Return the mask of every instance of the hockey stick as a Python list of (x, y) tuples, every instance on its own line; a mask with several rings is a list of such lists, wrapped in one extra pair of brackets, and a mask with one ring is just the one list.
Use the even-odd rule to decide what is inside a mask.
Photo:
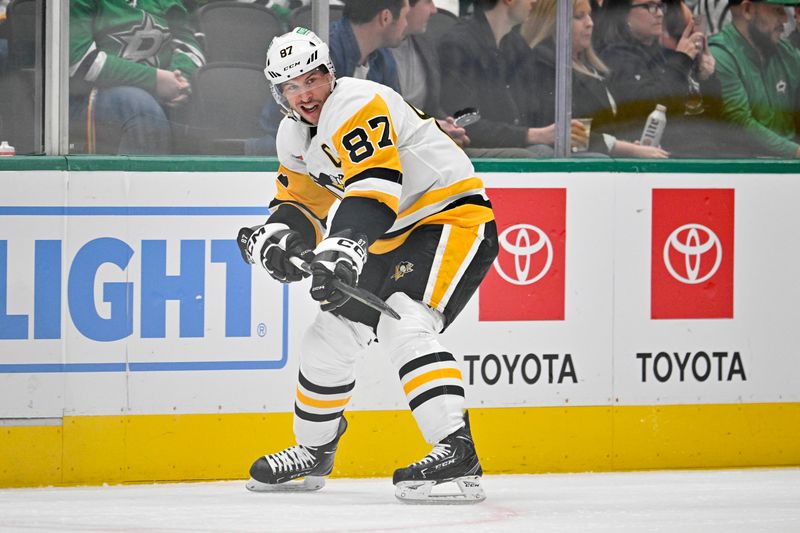
[[(400, 320), (400, 315), (390, 306), (384, 301), (374, 294), (364, 289), (346, 284), (334, 276), (331, 281), (334, 288), (354, 299), (396, 320)], [(308, 273), (311, 273), (310, 265), (297, 256), (290, 256), (289, 261), (298, 268)]]

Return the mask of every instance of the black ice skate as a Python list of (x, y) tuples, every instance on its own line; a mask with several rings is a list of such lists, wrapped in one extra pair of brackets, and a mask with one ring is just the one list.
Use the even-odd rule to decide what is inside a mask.
[[(470, 430), (468, 413), (465, 413), (465, 426), (440, 441), (427, 456), (405, 468), (397, 469), (394, 473), (393, 482), (396, 487), (396, 497), (405, 503), (424, 504), (454, 504), (477, 503), (485, 500), (485, 494), (480, 483), (482, 472)], [(441, 494), (432, 494), (432, 489), (437, 485), (453, 481), (461, 491), (457, 493)]]
[[(251, 467), (250, 471), (251, 479), (246, 483), (246, 488), (255, 492), (284, 491), (312, 491), (321, 489), (325, 484), (325, 479), (332, 471), (338, 443), (347, 426), (345, 418), (341, 416), (336, 437), (327, 444), (315, 447), (310, 446), (296, 445), (277, 453), (264, 456), (256, 460)], [(292, 481), (302, 477), (303, 481)]]

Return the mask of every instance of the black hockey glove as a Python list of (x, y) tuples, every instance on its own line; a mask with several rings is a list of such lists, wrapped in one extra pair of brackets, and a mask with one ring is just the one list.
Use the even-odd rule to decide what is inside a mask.
[(343, 305), (350, 297), (331, 286), (334, 278), (350, 286), (356, 286), (361, 272), (367, 258), (367, 240), (365, 234), (354, 235), (349, 231), (325, 238), (314, 251), (315, 257), (311, 263), (312, 277), (311, 295), (313, 299), (319, 302), (323, 311), (330, 311)]
[(262, 226), (253, 228), (241, 228), (237, 240), (240, 250), (245, 261), (252, 264), (260, 264), (275, 279), (283, 283), (296, 282), (310, 275), (290, 262), (290, 257), (297, 257), (306, 262), (313, 258), (313, 254), (299, 233), (280, 223), (269, 223)]

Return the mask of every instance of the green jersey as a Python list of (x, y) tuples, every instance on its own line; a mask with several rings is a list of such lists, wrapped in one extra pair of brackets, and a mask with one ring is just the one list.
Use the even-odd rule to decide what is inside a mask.
[(774, 53), (763, 61), (758, 52), (731, 23), (709, 39), (710, 49), (716, 61), (716, 74), (721, 82), (724, 114), (730, 121), (747, 129), (774, 154), (789, 158), (794, 157), (799, 145), (795, 142), (797, 131), (795, 122), (800, 86), (800, 52), (783, 39), (779, 42)]
[(70, 79), (76, 86), (84, 83), (99, 87), (134, 86), (155, 93), (156, 69), (174, 70), (179, 69), (187, 80), (191, 80), (192, 73), (205, 62), (202, 50), (196, 40), (188, 22), (188, 14), (181, 0), (70, 0)]

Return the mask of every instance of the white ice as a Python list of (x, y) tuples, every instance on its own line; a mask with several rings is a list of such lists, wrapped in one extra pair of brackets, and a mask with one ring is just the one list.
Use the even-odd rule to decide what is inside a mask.
[(432, 531), (437, 533), (516, 532), (555, 533), (588, 532), (676, 532), (681, 533), (800, 532), (800, 468), (768, 469), (538, 475), (492, 475), (483, 477), (488, 499), (480, 504), (465, 506), (412, 506), (396, 502), (390, 479), (329, 479), (327, 486), (317, 493), (248, 493), (242, 481), (89, 487), (0, 490), (0, 532), (315, 532), (403, 532)]

